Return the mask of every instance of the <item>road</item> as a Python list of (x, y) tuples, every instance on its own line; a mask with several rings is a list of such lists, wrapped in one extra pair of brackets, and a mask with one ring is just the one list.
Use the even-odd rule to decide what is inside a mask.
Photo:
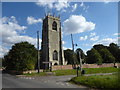
[(81, 89), (85, 88), (84, 89), (87, 87), (74, 85), (73, 84), (66, 82), (69, 80), (73, 77), (74, 77), (74, 75), (64, 76), (49, 76), (33, 77), (23, 77), (23, 76), (21, 77), (15, 76), (5, 73), (3, 73), (2, 76), (2, 88), (83, 88)]

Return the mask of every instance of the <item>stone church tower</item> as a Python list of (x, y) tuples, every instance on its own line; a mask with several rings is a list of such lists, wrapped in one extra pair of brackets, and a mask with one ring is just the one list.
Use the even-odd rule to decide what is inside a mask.
[(65, 65), (64, 56), (63, 50), (62, 47), (61, 32), (61, 26), (60, 19), (59, 17), (55, 17), (50, 15), (48, 15), (43, 19), (42, 34), (42, 38), (41, 51), (42, 49), (40, 64), (41, 62), (42, 66), (41, 64), (42, 68), (46, 67), (48, 68), (50, 64), (51, 63), (47, 64), (43, 64), (43, 62), (51, 62), (52, 65)]

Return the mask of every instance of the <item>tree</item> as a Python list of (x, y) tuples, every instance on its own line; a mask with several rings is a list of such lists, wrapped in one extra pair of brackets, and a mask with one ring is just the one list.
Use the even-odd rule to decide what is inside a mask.
[(69, 63), (67, 64), (72, 64), (73, 65), (75, 59), (75, 63), (76, 61), (76, 53), (73, 52), (73, 50), (69, 49), (65, 50), (64, 49), (64, 54), (65, 60)]
[(120, 63), (120, 48), (118, 51), (118, 55), (117, 53), (118, 57), (117, 61)]
[(102, 57), (103, 61), (103, 63), (115, 63), (115, 58), (108, 49), (108, 47), (101, 44), (97, 44), (99, 45), (94, 45), (93, 48), (94, 48), (99, 52)]
[(79, 47), (76, 51), (77, 58), (77, 62), (80, 63), (79, 53), (80, 51), (80, 55), (82, 56), (80, 56), (83, 61), (81, 62), (84, 63), (85, 63), (85, 57), (86, 57), (82, 49), (80, 48)]
[(101, 44), (96, 44), (98, 45), (94, 45), (93, 48), (97, 50), (98, 52), (102, 49), (107, 47)]
[(92, 48), (91, 50), (87, 51), (87, 57), (86, 62), (90, 64), (96, 63), (100, 65), (100, 63), (101, 65), (103, 60), (101, 56), (96, 49)]
[(99, 51), (103, 59), (103, 63), (115, 63), (115, 57), (110, 53), (108, 49), (104, 48)]
[(35, 47), (33, 47), (35, 46), (27, 42), (19, 42), (21, 43), (16, 43), (16, 44), (12, 46), (12, 48), (6, 56), (4, 56), (4, 61), (3, 65), (5, 66), (7, 70), (15, 70), (20, 71), (31, 70), (35, 68), (35, 65), (37, 61), (37, 51)]
[(118, 45), (114, 43), (110, 43), (108, 49), (115, 58), (115, 62), (119, 62), (119, 61), (120, 57), (119, 59), (120, 53), (119, 54), (120, 51), (119, 46)]

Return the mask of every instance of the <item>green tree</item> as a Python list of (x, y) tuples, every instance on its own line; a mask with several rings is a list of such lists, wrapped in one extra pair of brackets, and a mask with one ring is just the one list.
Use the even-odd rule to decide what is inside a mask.
[(103, 59), (103, 63), (115, 63), (115, 57), (110, 53), (108, 49), (104, 48), (99, 51)]
[(108, 47), (101, 44), (97, 44), (99, 45), (94, 45), (93, 48), (94, 48), (99, 52), (102, 57), (103, 61), (103, 63), (115, 63), (115, 58), (108, 49)]
[(117, 53), (118, 57), (117, 61), (120, 63), (120, 48), (118, 51), (118, 55)]
[(119, 46), (118, 45), (114, 43), (110, 43), (108, 49), (115, 58), (115, 62), (119, 62), (119, 61), (120, 57), (119, 59), (120, 53), (119, 54), (120, 51)]
[[(74, 62), (76, 63), (76, 52), (75, 54), (73, 51), (74, 50), (69, 49), (65, 50), (64, 49), (64, 54), (65, 60), (69, 63), (67, 64), (72, 64), (73, 66)], [(74, 60), (75, 60), (75, 61), (74, 61)]]
[[(82, 49), (80, 48), (79, 47), (76, 51), (77, 58), (77, 62), (80, 63), (80, 58), (81, 56), (82, 62), (83, 63), (87, 62), (85, 61), (85, 57), (86, 57)], [(80, 57), (79, 58), (79, 54), (80, 52)]]
[(101, 44), (96, 44), (98, 45), (94, 45), (93, 48), (97, 50), (98, 52), (102, 49), (107, 47)]
[(4, 56), (4, 61), (3, 65), (5, 66), (7, 70), (15, 70), (20, 71), (31, 70), (35, 68), (35, 65), (37, 61), (37, 51), (35, 47), (33, 47), (35, 46), (27, 42), (19, 42), (21, 43), (16, 43), (16, 44), (12, 46), (12, 48), (6, 56)]
[(96, 49), (92, 48), (91, 50), (87, 51), (87, 57), (86, 62), (90, 64), (96, 63), (100, 65), (100, 63), (101, 65), (103, 60), (101, 56)]

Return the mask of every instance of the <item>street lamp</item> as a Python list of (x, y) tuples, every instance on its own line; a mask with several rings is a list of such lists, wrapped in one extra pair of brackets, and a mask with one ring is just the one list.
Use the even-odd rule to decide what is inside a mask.
[[(76, 44), (74, 44), (73, 39), (72, 33), (71, 36), (72, 45), (73, 55), (74, 53), (74, 46), (79, 46)], [(75, 62), (75, 60), (73, 60), (74, 67), (76, 67)], [(73, 57), (73, 59), (74, 59), (74, 58)]]

